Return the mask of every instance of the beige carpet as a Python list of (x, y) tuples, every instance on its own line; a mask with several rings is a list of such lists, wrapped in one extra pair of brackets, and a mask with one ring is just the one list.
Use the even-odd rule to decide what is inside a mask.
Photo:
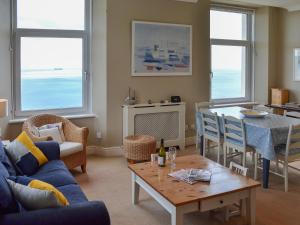
[[(104, 158), (97, 156), (89, 156), (87, 174), (83, 174), (76, 170), (72, 171), (83, 190), (90, 200), (103, 200), (108, 208), (111, 217), (112, 225), (171, 225), (169, 213), (166, 211), (148, 195), (141, 189), (140, 202), (136, 207), (131, 204), (131, 181), (130, 172), (127, 167), (127, 163), (124, 158), (120, 157)], [(257, 195), (257, 225), (300, 225), (300, 172), (296, 172), (292, 170), (290, 172), (290, 191), (286, 194), (283, 189), (283, 179), (273, 175), (270, 178), (270, 188), (268, 191), (259, 188)], [(212, 215), (208, 213), (193, 213), (187, 214), (184, 218), (184, 225), (203, 225), (234, 224), (234, 225), (245, 224), (241, 218), (232, 218), (229, 222), (225, 223), (221, 220), (221, 215)], [(190, 154), (195, 152), (195, 148), (190, 148), (180, 154)]]

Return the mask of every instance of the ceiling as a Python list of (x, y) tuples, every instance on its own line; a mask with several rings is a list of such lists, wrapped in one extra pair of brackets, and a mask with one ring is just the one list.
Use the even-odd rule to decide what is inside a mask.
[[(211, 0), (214, 2), (230, 3), (239, 5), (258, 6), (270, 6), (284, 8), (288, 10), (289, 11), (299, 11), (300, 9), (300, 0)], [(197, 0), (175, 0), (178, 1), (191, 2), (195, 3), (199, 1)]]
[(271, 6), (284, 8), (288, 10), (289, 11), (296, 11), (300, 10), (300, 0), (216, 0), (216, 2), (234, 3), (241, 4), (263, 6)]

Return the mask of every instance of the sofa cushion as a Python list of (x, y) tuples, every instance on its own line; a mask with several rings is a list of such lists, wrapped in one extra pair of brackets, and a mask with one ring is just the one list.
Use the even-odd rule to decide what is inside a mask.
[(62, 186), (70, 184), (77, 184), (76, 180), (74, 178), (71, 174), (67, 169), (64, 163), (60, 160), (53, 160), (42, 166), (35, 174), (30, 177), (36, 179), (37, 179), (51, 184), (56, 187)]
[(53, 141), (46, 141), (42, 142), (35, 142), (35, 144), (44, 154), (47, 157), (48, 161), (55, 160), (59, 160), (60, 158), (60, 148), (58, 143)]
[(61, 192), (62, 192), (67, 199), (69, 201), (70, 205), (78, 203), (82, 203), (83, 202), (88, 201), (88, 200), (82, 191), (79, 185), (75, 184), (69, 184), (71, 185), (67, 185), (56, 188)]
[(50, 184), (37, 180), (30, 181), (28, 185), (19, 184), (11, 180), (7, 180), (10, 187), (16, 199), (25, 209), (29, 210), (33, 210), (47, 208), (54, 208), (64, 206), (69, 204), (68, 202), (62, 193)]
[(5, 178), (10, 176), (8, 171), (6, 167), (4, 166), (2, 162), (0, 162), (0, 176), (6, 177)]
[(9, 213), (14, 213), (19, 211), (19, 209), (18, 204), (14, 198), (9, 186), (5, 177), (0, 175), (0, 215), (6, 214)]
[(8, 155), (9, 153), (10, 158), (18, 169), (20, 173), (27, 175), (31, 175), (35, 173), (38, 169), (39, 167), (48, 162), (48, 160), (41, 150), (34, 145), (34, 144), (28, 135), (24, 131), (8, 146), (7, 151)]
[[(0, 141), (0, 163), (1, 161), (4, 167), (5, 167), (9, 174), (9, 175), (14, 176), (16, 175), (16, 171), (13, 166), (11, 162), (6, 153), (5, 149), (1, 140)], [(0, 173), (1, 175), (1, 171)]]
[(63, 142), (60, 146), (60, 156), (63, 157), (73, 154), (77, 152), (79, 152), (83, 150), (83, 147), (81, 143), (71, 142)]

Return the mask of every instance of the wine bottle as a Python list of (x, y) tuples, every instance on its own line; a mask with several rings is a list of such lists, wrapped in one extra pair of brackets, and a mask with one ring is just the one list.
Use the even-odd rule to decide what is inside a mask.
[(166, 164), (166, 152), (164, 146), (164, 139), (161, 139), (161, 144), (158, 157), (158, 164), (160, 167), (164, 167)]

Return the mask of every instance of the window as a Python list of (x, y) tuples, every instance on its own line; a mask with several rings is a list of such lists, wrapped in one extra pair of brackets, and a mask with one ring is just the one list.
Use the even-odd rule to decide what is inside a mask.
[(242, 10), (233, 8), (214, 6), (210, 11), (210, 26), (211, 48), (211, 100), (217, 102), (238, 102), (251, 100), (252, 84), (252, 27), (253, 15), (252, 11)]
[(14, 41), (15, 45), (14, 49), (15, 53), (14, 68), (15, 79), (14, 83), (15, 109), (15, 116), (28, 116), (35, 112), (48, 112), (60, 114), (66, 114), (87, 113), (89, 109), (89, 58), (90, 50), (89, 46), (90, 40), (90, 0), (14, 0)]

